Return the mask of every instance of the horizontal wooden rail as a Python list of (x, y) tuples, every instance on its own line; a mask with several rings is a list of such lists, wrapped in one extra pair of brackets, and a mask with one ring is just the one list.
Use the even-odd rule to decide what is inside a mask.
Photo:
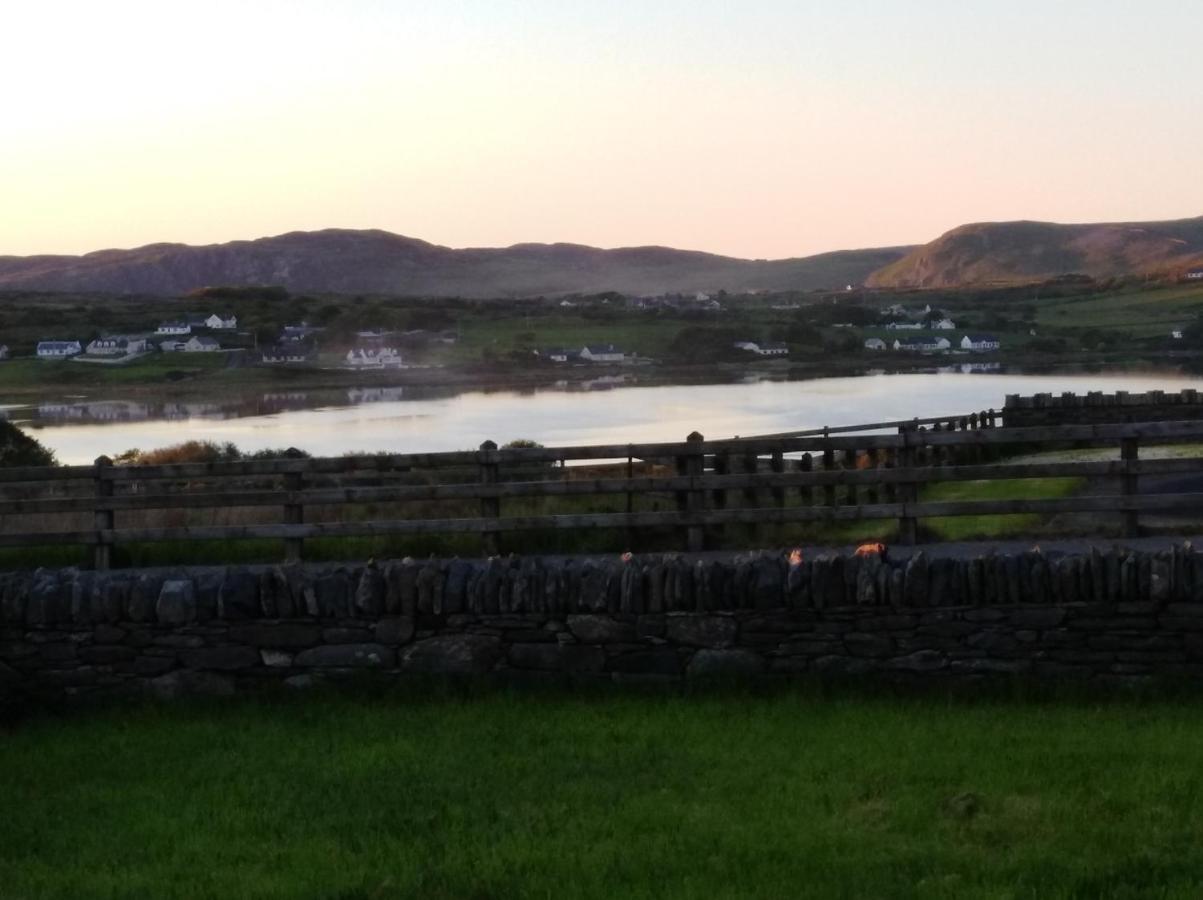
[[(1139, 459), (1140, 445), (1203, 442), (1203, 421), (1193, 421), (996, 428), (991, 414), (900, 421), (896, 434), (851, 434), (852, 430), (876, 431), (895, 423), (875, 423), (811, 434), (706, 441), (698, 434), (683, 442), (499, 449), (489, 441), (474, 451), (240, 461), (151, 466), (115, 466), (102, 457), (94, 466), (0, 469), (0, 547), (74, 543), (94, 546), (94, 565), (107, 566), (115, 545), (132, 542), (260, 539), (283, 540), (289, 559), (302, 559), (305, 540), (324, 537), (475, 533), (489, 553), (498, 552), (499, 536), (516, 530), (622, 528), (634, 546), (640, 529), (677, 529), (688, 547), (697, 550), (720, 535), (725, 526), (824, 523), (898, 519), (901, 540), (914, 540), (921, 520), (944, 517), (1074, 513), (1116, 515), (1127, 534), (1137, 533), (1141, 512), (1203, 510), (1203, 499), (1186, 480), (1180, 493), (1141, 494), (1140, 478), (1203, 477), (1203, 458)], [(941, 501), (922, 498), (920, 487), (936, 483), (1081, 477), (1087, 486), (1080, 495), (1057, 498)], [(1065, 447), (1110, 447), (1118, 459), (1016, 462), (1000, 458), (1008, 446), (1026, 452)], [(255, 508), (279, 510), (255, 514), (252, 524), (217, 525), (194, 511)], [(589, 509), (588, 504), (525, 506), (512, 501), (565, 500), (594, 496), (623, 498)], [(322, 507), (328, 510), (316, 522), (304, 510)], [(572, 461), (607, 465), (561, 468)], [(23, 522), (29, 516), (51, 517), (50, 522)]]

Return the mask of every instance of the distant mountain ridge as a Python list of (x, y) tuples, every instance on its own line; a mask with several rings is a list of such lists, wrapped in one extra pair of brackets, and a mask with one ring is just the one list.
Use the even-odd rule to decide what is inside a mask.
[(1031, 283), (1069, 274), (1084, 274), (1098, 279), (1127, 275), (1172, 274), (1203, 266), (1203, 217), (1161, 222), (1062, 224), (1029, 221), (965, 224), (918, 248), (872, 274), (865, 283), (872, 288), (943, 288), (973, 285)]
[(0, 290), (90, 291), (124, 294), (179, 295), (209, 285), (280, 285), (297, 292), (378, 293), (427, 296), (512, 297), (617, 291), (630, 294), (834, 288), (863, 283), (873, 272), (902, 258), (912, 247), (842, 251), (795, 259), (749, 260), (655, 246), (606, 250), (574, 244), (519, 244), (505, 248), (454, 249), (378, 230), (330, 229), (212, 245), (154, 244), (130, 250), (105, 250), (78, 256), (0, 257)]

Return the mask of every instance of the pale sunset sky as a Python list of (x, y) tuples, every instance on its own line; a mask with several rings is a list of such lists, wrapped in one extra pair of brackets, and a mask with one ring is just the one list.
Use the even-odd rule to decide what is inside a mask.
[(502, 246), (523, 241), (570, 241), (606, 247), (657, 244), (751, 257), (787, 257), (837, 249), (923, 242), (963, 222), (1025, 218), (1064, 221), (1136, 220), (1203, 216), (1203, 4), (1198, 0), (802, 0), (598, 0), (412, 0), (180, 2), (9, 0), (0, 7), (0, 254), (71, 253), (165, 241), (209, 243), (324, 227), (381, 228), (451, 246)]

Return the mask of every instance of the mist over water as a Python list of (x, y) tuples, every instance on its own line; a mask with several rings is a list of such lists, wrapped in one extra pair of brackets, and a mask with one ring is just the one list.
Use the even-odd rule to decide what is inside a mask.
[(410, 389), (392, 388), (257, 395), (217, 402), (147, 404), (110, 399), (8, 407), (8, 418), (31, 431), (66, 464), (82, 464), (135, 447), (145, 450), (191, 440), (231, 441), (244, 450), (296, 447), (317, 455), (338, 455), (350, 452), (416, 452), (473, 449), (489, 438), (500, 444), (523, 437), (548, 445), (631, 443), (682, 440), (695, 429), (710, 439), (906, 418), (965, 414), (1003, 406), (1007, 394), (1202, 388), (1203, 378), (1155, 373), (1036, 375), (939, 373), (866, 376), (727, 384), (650, 386), (613, 386), (613, 382), (594, 382), (592, 390), (547, 388), (530, 391), (469, 391), (448, 397), (411, 397)]

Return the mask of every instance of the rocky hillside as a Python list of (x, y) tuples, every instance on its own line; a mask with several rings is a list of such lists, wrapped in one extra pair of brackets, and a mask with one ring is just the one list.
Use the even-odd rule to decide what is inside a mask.
[(973, 224), (960, 226), (877, 271), (866, 281), (870, 286), (895, 288), (936, 287), (1034, 282), (1073, 273), (1102, 278), (1123, 275), (1172, 274), (1203, 265), (1203, 217), (1165, 222), (1064, 225), (1029, 221)]
[(837, 252), (802, 258), (769, 261), (741, 259), (660, 247), (644, 247), (607, 250), (572, 244), (523, 244), (497, 249), (453, 249), (381, 231), (325, 230), (205, 246), (157, 244), (129, 250), (107, 250), (80, 256), (0, 257), (0, 290), (86, 291), (175, 295), (212, 285), (272, 284), (301, 292), (371, 293), (479, 297), (515, 297), (613, 290), (633, 294), (676, 292), (836, 288), (864, 281), (872, 272), (905, 256), (909, 247)]

